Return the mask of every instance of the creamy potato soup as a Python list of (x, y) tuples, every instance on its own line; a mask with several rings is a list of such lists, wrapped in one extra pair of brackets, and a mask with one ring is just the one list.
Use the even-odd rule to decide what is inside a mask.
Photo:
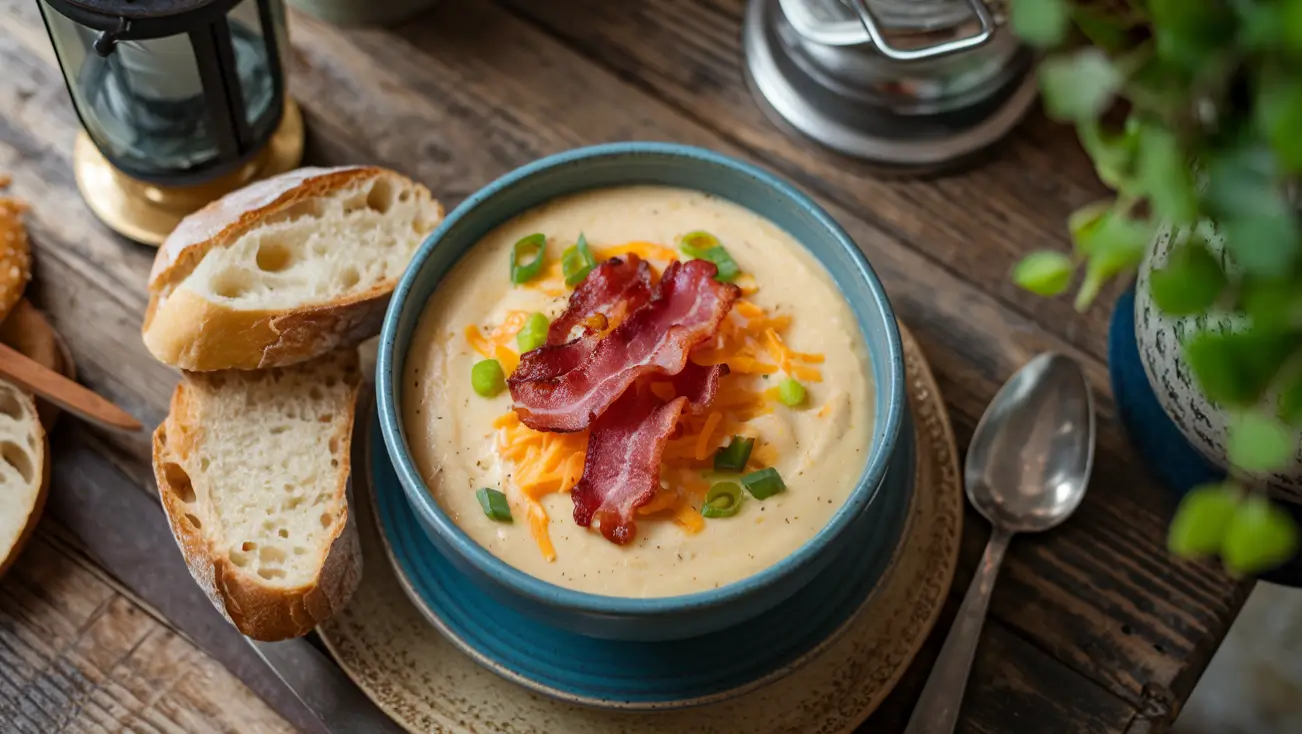
[[(405, 431), (418, 468), (438, 503), (467, 534), (503, 561), (540, 579), (574, 590), (623, 597), (660, 597), (704, 591), (743, 579), (784, 559), (816, 534), (845, 501), (861, 474), (869, 452), (873, 409), (870, 370), (862, 335), (847, 303), (825, 269), (792, 237), (757, 214), (709, 194), (672, 188), (639, 186), (598, 190), (551, 201), (498, 226), (457, 263), (426, 306), (404, 368), (402, 394)], [(741, 293), (714, 337), (690, 352), (693, 363), (729, 365), (711, 404), (701, 411), (685, 411), (663, 447), (658, 493), (635, 512), (636, 536), (624, 546), (576, 523), (570, 491), (582, 475), (589, 432), (551, 433), (525, 427), (513, 409), (511, 391), (484, 382), (475, 365), (494, 358), (507, 376), (519, 363), (523, 328), (527, 347), (542, 315), (553, 321), (565, 310), (573, 287), (566, 285), (564, 253), (583, 236), (596, 262), (633, 253), (650, 263), (657, 277), (672, 259), (684, 259), (684, 234), (709, 232), (740, 269), (734, 281)], [(512, 281), (513, 245), (534, 233), (547, 238), (543, 269), (522, 285)], [(716, 471), (716, 455), (741, 438), (754, 439), (742, 471)], [(706, 501), (712, 487), (724, 481), (743, 488), (732, 515), (731, 495)], [(771, 467), (782, 481), (743, 484), (740, 478)], [(602, 319), (591, 328), (614, 328)]]

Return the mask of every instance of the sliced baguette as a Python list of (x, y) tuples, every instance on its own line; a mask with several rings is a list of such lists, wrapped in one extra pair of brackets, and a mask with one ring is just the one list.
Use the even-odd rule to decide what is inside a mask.
[(150, 297), (142, 332), (146, 346), (159, 361), (190, 371), (254, 369), (295, 364), (360, 341), (378, 332), (388, 297), (418, 246), (442, 219), (443, 210), (424, 187), (397, 173), (374, 167), (303, 168), (237, 190), (183, 220), (159, 249), (150, 278)]
[(49, 452), (45, 433), (38, 416), (35, 403), (31, 396), (6, 381), (0, 380), (0, 577), (10, 567), (34, 531), (43, 509), (48, 491), (49, 471)]
[(346, 494), (352, 426), (361, 377), (355, 349), (344, 349), (300, 365), (257, 371), (232, 371), (186, 374), (173, 395), (170, 414), (154, 434), (153, 460), (161, 501), (190, 572), (214, 604), (243, 634), (259, 640), (274, 641), (303, 635), (344, 606), (360, 579), (361, 559), (356, 529), (349, 519)]

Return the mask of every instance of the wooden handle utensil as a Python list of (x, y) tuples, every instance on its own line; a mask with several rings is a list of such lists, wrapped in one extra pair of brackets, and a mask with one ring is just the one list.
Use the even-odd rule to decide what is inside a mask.
[(4, 344), (0, 344), (0, 375), (71, 413), (100, 426), (114, 430), (133, 432), (142, 430), (142, 424), (128, 413), (97, 394), (34, 361)]

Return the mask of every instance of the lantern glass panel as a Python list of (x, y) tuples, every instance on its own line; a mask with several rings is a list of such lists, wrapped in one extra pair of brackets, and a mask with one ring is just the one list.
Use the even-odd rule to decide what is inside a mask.
[[(275, 28), (265, 28), (261, 18), (272, 19), (273, 13), (261, 14), (258, 0), (244, 0), (229, 12), (228, 18), (240, 87), (242, 91), (245, 115), (254, 139), (263, 140), (270, 132), (270, 128), (278, 121), (280, 110), (276, 93), (277, 85), (268, 54), (268, 45), (265, 38), (269, 33), (275, 38)], [(268, 4), (274, 7), (282, 6), (279, 0), (274, 0)]]
[(126, 166), (143, 169), (184, 170), (214, 158), (219, 148), (212, 134), (195, 56), (187, 35), (135, 41), (122, 41), (105, 57), (92, 50), (98, 31), (81, 26), (59, 13), (42, 7), (70, 90), (87, 132), (106, 156)]

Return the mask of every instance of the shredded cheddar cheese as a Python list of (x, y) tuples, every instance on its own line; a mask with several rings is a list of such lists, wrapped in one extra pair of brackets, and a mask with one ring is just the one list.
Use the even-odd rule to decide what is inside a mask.
[[(673, 436), (668, 440), (662, 458), (662, 490), (637, 512), (648, 520), (667, 519), (688, 534), (699, 532), (706, 526), (699, 509), (709, 487), (702, 473), (712, 469), (713, 454), (736, 434), (759, 438), (749, 422), (772, 411), (779, 402), (777, 386), (764, 387), (758, 377), (782, 373), (805, 382), (821, 382), (823, 355), (790, 350), (781, 335), (793, 325), (790, 314), (774, 314), (744, 297), (737, 301), (712, 341), (694, 350), (691, 359), (702, 365), (727, 364), (730, 373), (722, 378), (710, 409), (701, 413), (685, 411)], [(511, 468), (507, 478), (525, 498), (529, 529), (543, 556), (550, 562), (557, 556), (549, 534), (549, 517), (540, 500), (548, 495), (569, 492), (582, 477), (589, 431), (570, 433), (537, 432), (522, 424), (513, 411), (494, 420), (496, 451)], [(466, 326), (466, 339), (479, 354), (498, 359), (508, 375), (518, 366), (519, 356), (509, 347), (530, 314), (512, 310), (504, 321), (485, 334), (475, 325)], [(674, 250), (654, 243), (638, 241), (592, 249), (598, 261), (630, 253), (660, 264), (678, 258)], [(543, 275), (525, 287), (537, 288), (550, 295), (566, 295), (560, 260), (554, 257)], [(773, 466), (779, 458), (776, 448), (758, 439), (751, 455), (751, 466)], [(618, 311), (584, 326), (606, 334), (628, 315)], [(651, 382), (649, 390), (666, 402), (676, 397), (671, 381)], [(755, 293), (759, 287), (745, 274), (737, 281), (745, 296)], [(817, 414), (825, 418), (831, 406), (825, 405)]]

